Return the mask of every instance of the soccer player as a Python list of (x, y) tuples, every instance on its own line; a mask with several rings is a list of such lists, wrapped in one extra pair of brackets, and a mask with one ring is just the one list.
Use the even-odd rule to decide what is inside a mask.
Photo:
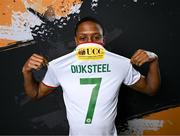
[[(58, 58), (48, 63), (48, 69), (43, 80), (40, 83), (36, 82), (32, 75), (32, 69), (39, 70), (43, 65), (47, 65), (46, 59), (42, 56), (37, 54), (33, 54), (24, 65), (22, 70), (24, 78), (24, 85), (26, 94), (34, 99), (38, 99), (44, 97), (54, 90), (55, 87), (61, 86), (63, 90), (63, 96), (66, 108), (68, 121), (70, 128), (69, 135), (78, 136), (85, 136), (89, 135), (100, 136), (117, 136), (116, 128), (114, 123), (117, 112), (117, 106), (119, 89), (122, 83), (136, 90), (149, 95), (154, 95), (160, 85), (160, 75), (158, 63), (158, 57), (155, 53), (139, 49), (135, 53), (130, 59), (113, 53), (108, 51), (104, 48), (104, 29), (100, 22), (92, 18), (86, 17), (78, 22), (75, 29), (75, 39), (77, 46), (73, 52)], [(132, 64), (139, 66), (141, 66), (145, 63), (149, 63), (149, 69), (146, 77), (142, 75), (136, 70), (133, 68)]]

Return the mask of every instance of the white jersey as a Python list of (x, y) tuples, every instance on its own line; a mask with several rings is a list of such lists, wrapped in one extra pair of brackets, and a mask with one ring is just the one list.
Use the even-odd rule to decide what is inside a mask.
[(63, 95), (66, 107), (67, 117), (69, 123), (70, 129), (70, 135), (77, 136), (116, 136), (117, 134), (114, 122), (117, 112), (117, 106), (119, 89), (122, 83), (127, 85), (131, 85), (138, 81), (140, 77), (140, 73), (133, 68), (131, 64), (129, 59), (116, 54), (110, 52), (104, 49), (101, 45), (93, 43), (80, 44), (73, 52), (58, 58), (50, 62), (48, 68), (47, 72), (43, 80), (43, 83), (48, 86), (56, 87), (60, 85), (63, 90)]

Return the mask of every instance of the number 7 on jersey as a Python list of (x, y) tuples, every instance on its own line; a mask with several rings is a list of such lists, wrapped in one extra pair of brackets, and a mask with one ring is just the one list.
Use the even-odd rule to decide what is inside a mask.
[(93, 89), (91, 95), (90, 101), (89, 103), (88, 110), (85, 121), (85, 124), (91, 124), (94, 112), (94, 111), (96, 104), (97, 99), (100, 86), (102, 78), (80, 78), (80, 85), (94, 84), (96, 85)]

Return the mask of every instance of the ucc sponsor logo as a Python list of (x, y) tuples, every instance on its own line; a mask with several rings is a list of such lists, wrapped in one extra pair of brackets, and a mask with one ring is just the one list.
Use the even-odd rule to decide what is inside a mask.
[(76, 51), (76, 55), (77, 59), (82, 60), (100, 60), (104, 58), (104, 49), (102, 48), (94, 47), (88, 46), (90, 47), (85, 47), (77, 49)]

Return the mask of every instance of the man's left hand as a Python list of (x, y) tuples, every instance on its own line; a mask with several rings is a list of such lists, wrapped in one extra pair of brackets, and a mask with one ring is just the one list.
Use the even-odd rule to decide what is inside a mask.
[(140, 49), (138, 50), (137, 50), (131, 58), (131, 63), (135, 65), (140, 67), (141, 66), (145, 63), (149, 62), (153, 62), (153, 61), (158, 59), (158, 56), (154, 53), (149, 51), (145, 51), (145, 50)]

